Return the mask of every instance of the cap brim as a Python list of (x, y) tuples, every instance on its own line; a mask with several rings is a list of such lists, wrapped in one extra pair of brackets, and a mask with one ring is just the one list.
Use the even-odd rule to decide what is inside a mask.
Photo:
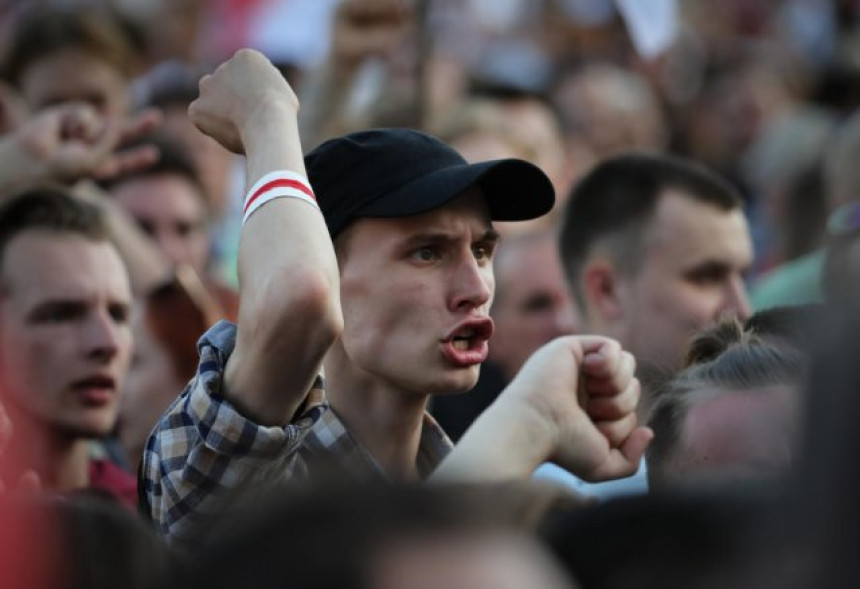
[(398, 217), (424, 213), (440, 207), (473, 186), (479, 186), (486, 201), (492, 219), (498, 221), (515, 221), (532, 219), (548, 213), (553, 207), (555, 200), (554, 189), (549, 179), (537, 166), (522, 160), (504, 159), (471, 164), (454, 165), (427, 174), (411, 181), (362, 208), (360, 217)]

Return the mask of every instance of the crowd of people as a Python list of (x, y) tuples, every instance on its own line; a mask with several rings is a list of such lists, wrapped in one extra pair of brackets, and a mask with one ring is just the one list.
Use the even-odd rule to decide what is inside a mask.
[(856, 415), (860, 374), (854, 355), (860, 326), (860, 6), (843, 0), (656, 1), (647, 15), (625, 0), (356, 0), (6, 1), (0, 12), (0, 587), (123, 587), (467, 588), (850, 587), (860, 582)]

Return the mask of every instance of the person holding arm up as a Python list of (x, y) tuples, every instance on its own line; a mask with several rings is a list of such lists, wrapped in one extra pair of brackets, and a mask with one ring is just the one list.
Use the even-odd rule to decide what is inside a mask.
[[(550, 455), (584, 477), (605, 478), (632, 473), (652, 434), (636, 424), (635, 407), (640, 393), (633, 358), (610, 339), (565, 337), (543, 347), (455, 448), (425, 409), (430, 395), (465, 392), (474, 385), (494, 327), (488, 313), (494, 290), (492, 259), (498, 240), (492, 221), (529, 219), (548, 212), (554, 201), (551, 183), (539, 169), (519, 159), (471, 164), (436, 138), (408, 129), (374, 129), (330, 140), (302, 159), (296, 124), (296, 96), (274, 67), (258, 52), (243, 50), (201, 81), (201, 96), (189, 109), (197, 126), (231, 150), (246, 153), (249, 185), (239, 262), (241, 302), (238, 324), (218, 323), (200, 341), (201, 360), (197, 376), (160, 421), (147, 443), (141, 471), (144, 507), (165, 536), (186, 543), (201, 533), (197, 526), (223, 509), (223, 500), (253, 483), (298, 483), (335, 470), (349, 480), (485, 480), (523, 478)], [(325, 399), (320, 368), (325, 363)]]

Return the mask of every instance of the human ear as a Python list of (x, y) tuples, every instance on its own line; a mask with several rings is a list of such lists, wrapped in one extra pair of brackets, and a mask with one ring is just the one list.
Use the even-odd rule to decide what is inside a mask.
[(591, 313), (595, 313), (605, 320), (612, 320), (617, 319), (623, 314), (623, 308), (619, 301), (618, 280), (618, 272), (608, 260), (600, 259), (587, 263), (582, 274), (582, 284), (587, 306)]

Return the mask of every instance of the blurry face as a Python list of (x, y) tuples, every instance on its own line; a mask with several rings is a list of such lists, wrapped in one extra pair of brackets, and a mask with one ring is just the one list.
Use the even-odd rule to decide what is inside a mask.
[(637, 357), (638, 362), (674, 369), (680, 366), (689, 339), (698, 330), (725, 314), (735, 314), (743, 318), (749, 316), (750, 310), (743, 278), (752, 261), (752, 246), (746, 221), (740, 209), (726, 212), (708, 204), (694, 201), (679, 194), (666, 192), (660, 199), (655, 215), (647, 232), (640, 270), (635, 276), (619, 278), (619, 297), (623, 312), (619, 334), (622, 344)]
[(173, 264), (190, 264), (201, 275), (205, 273), (209, 254), (209, 240), (206, 231), (206, 211), (198, 189), (190, 182), (181, 176), (172, 174), (163, 174), (155, 176), (132, 178), (117, 185), (112, 191), (115, 198), (129, 213), (155, 242), (166, 258)]
[(3, 262), (2, 281), (5, 291), (0, 302), (0, 380), (4, 396), (16, 410), (38, 423), (73, 436), (95, 436), (108, 434), (115, 422), (119, 402), (118, 393), (127, 369), (131, 350), (131, 336), (127, 321), (130, 302), (130, 287), (125, 267), (113, 246), (106, 242), (94, 242), (78, 235), (28, 231), (14, 238), (8, 245)]
[(185, 383), (177, 376), (169, 353), (150, 333), (146, 326), (143, 312), (135, 314), (133, 324), (134, 352), (123, 391), (119, 415), (118, 431), (120, 440), (132, 464), (136, 464), (141, 458), (147, 437), (160, 416), (181, 391)]
[(558, 566), (533, 540), (500, 534), (489, 535), (459, 536), (404, 540), (382, 553), (372, 567), (370, 586), (374, 589), (434, 589), (440, 587), (451, 589), (563, 589), (574, 587)]
[(492, 310), (496, 330), (490, 349), (490, 358), (501, 365), (509, 378), (513, 377), (528, 357), (540, 346), (558, 336), (571, 334), (577, 327), (573, 307), (559, 261), (555, 239), (551, 234), (531, 241), (504, 243), (495, 268), (498, 287), (498, 294)]
[(340, 252), (341, 274), (341, 299), (344, 316), (343, 348), (352, 362), (363, 370), (401, 390), (424, 394), (466, 391), (476, 382), (480, 365), (486, 358), (492, 325), (488, 315), (494, 287), (492, 260), (496, 240), (483, 199), (477, 191), (469, 191), (438, 210), (414, 216), (392, 219), (360, 219), (349, 228)]
[(684, 424), (679, 448), (672, 461), (672, 475), (679, 482), (692, 482), (746, 480), (778, 476), (786, 471), (792, 463), (797, 440), (797, 392), (788, 386), (775, 386), (770, 388), (743, 392), (726, 392), (694, 404), (690, 409)]
[(127, 82), (124, 76), (109, 63), (79, 49), (64, 49), (41, 58), (29, 65), (20, 80), (21, 94), (32, 110), (40, 110), (48, 106), (70, 102), (82, 102), (90, 104), (101, 114), (112, 117), (121, 117), (127, 114), (130, 108), (130, 101)]

